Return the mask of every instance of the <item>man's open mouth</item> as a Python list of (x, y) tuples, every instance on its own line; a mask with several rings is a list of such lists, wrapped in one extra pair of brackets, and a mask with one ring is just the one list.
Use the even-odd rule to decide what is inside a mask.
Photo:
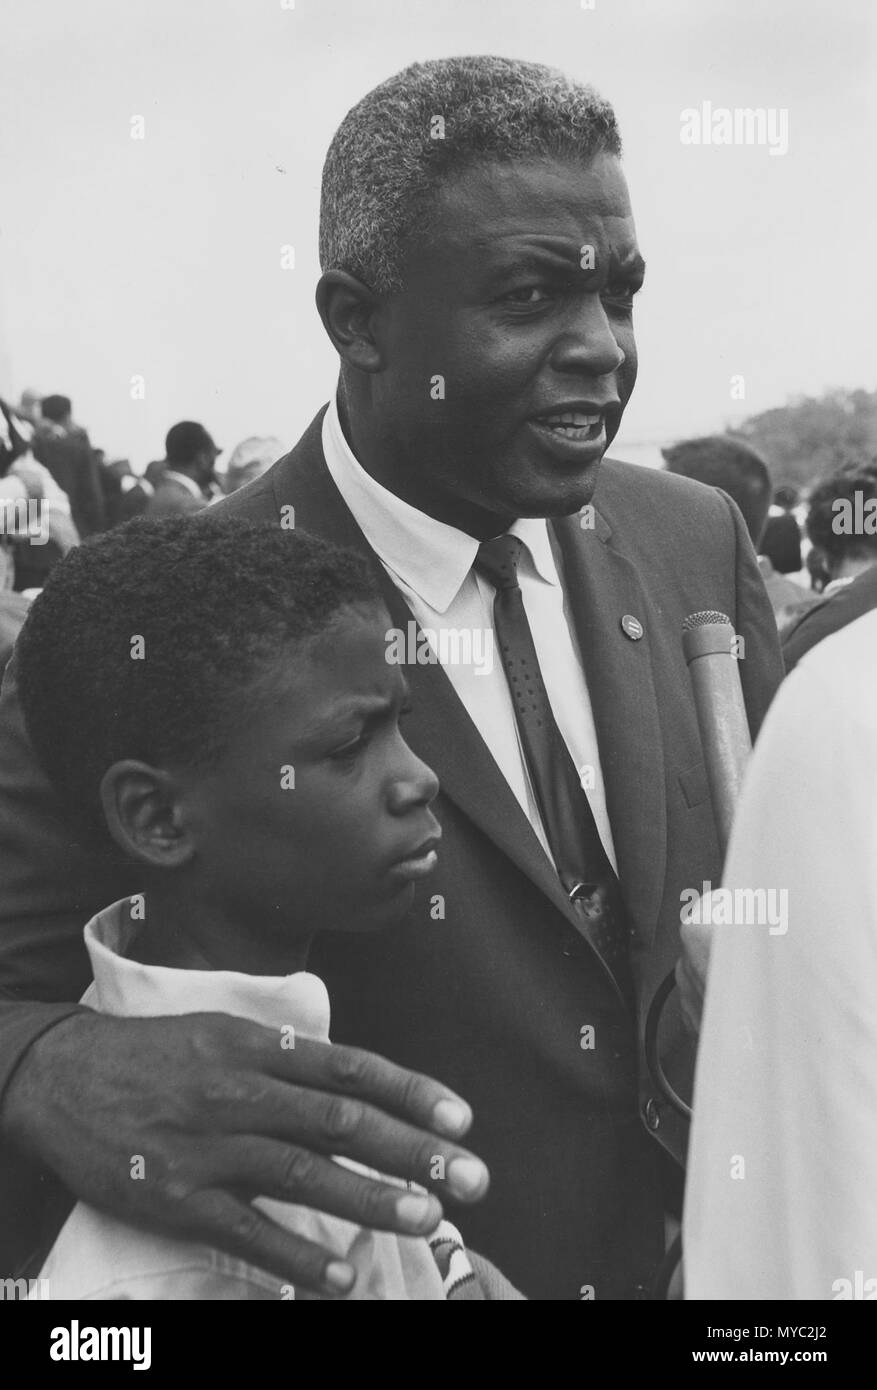
[(605, 416), (603, 412), (588, 412), (577, 410), (571, 410), (546, 413), (532, 417), (532, 423), (551, 432), (556, 437), (576, 442), (591, 442), (596, 440), (604, 433), (605, 423)]

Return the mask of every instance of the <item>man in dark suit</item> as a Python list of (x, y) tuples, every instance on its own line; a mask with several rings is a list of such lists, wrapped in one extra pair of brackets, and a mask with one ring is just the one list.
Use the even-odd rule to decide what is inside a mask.
[[(287, 458), (219, 506), (333, 538), (372, 559), (393, 620), (387, 650), (403, 651), (414, 704), (405, 737), (441, 777), (442, 858), (404, 930), (319, 951), (312, 964), (330, 986), (335, 1039), (382, 1053), (404, 1068), (437, 1076), (473, 1104), (472, 1144), (491, 1167), (491, 1193), (455, 1219), (531, 1298), (645, 1298), (664, 1252), (664, 1215), (678, 1205), (685, 1134), (643, 1064), (642, 1029), (651, 1000), (677, 959), (681, 894), (719, 877), (721, 862), (681, 643), (682, 619), (698, 608), (726, 611), (746, 645), (741, 674), (751, 729), (756, 730), (782, 673), (773, 618), (740, 513), (719, 491), (601, 458), (616, 432), (637, 373), (631, 300), (643, 276), (611, 109), (592, 92), (535, 65), (479, 57), (416, 65), (369, 94), (344, 120), (324, 168), (318, 310), (342, 361), (339, 393)], [(61, 833), (22, 729), (13, 680), (7, 680), (0, 723), (0, 832), (5, 862), (0, 957), (7, 1084), (4, 1132), (86, 1198), (144, 1222), (186, 1231), (313, 1286), (326, 1287), (327, 1257), (294, 1247), (227, 1191), (281, 1196), (396, 1230), (416, 1228), (391, 1191), (332, 1169), (319, 1155), (344, 1153), (468, 1201), (484, 1196), (482, 1167), (447, 1140), (466, 1131), (442, 1089), (345, 1048), (286, 1053), (243, 1023), (96, 1019), (66, 1004), (88, 981), (80, 928), (90, 913), (132, 889), (126, 866), (97, 862)], [(692, 1044), (671, 1008), (661, 1043), (678, 1085), (691, 1068)], [(128, 1181), (128, 1156), (149, 1149), (160, 1177), (150, 1185)], [(486, 659), (467, 665), (465, 637)]]
[(791, 672), (809, 650), (827, 637), (853, 622), (877, 606), (877, 565), (870, 563), (846, 584), (836, 589), (823, 600), (804, 611), (783, 636), (782, 651), (787, 673)]
[(34, 457), (48, 469), (56, 483), (69, 496), (72, 518), (81, 539), (103, 529), (105, 522), (103, 498), (98, 466), (87, 432), (72, 419), (72, 402), (65, 396), (54, 394), (43, 398), (41, 405), (42, 417), (35, 429), (31, 447)]
[(152, 486), (135, 474), (127, 458), (107, 461), (103, 459), (101, 463), (101, 480), (106, 510), (107, 530), (142, 514), (153, 494)]
[(845, 468), (819, 485), (811, 494), (807, 520), (808, 535), (828, 577), (828, 581), (820, 599), (801, 613), (782, 635), (782, 652), (787, 673), (791, 672), (806, 653), (826, 637), (846, 626), (877, 606), (877, 526), (872, 515), (877, 509), (877, 477), (874, 467), (859, 469)]
[(215, 462), (221, 452), (204, 426), (195, 421), (183, 421), (174, 425), (168, 432), (166, 439), (166, 465), (145, 508), (145, 515), (152, 518), (193, 513), (209, 506), (211, 485), (216, 483)]

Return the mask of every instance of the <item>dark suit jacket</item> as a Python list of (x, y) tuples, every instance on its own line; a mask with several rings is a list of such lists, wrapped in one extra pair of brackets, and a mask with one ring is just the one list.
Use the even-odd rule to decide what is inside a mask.
[(81, 539), (103, 529), (105, 523), (104, 504), (98, 465), (87, 434), (81, 427), (73, 426), (64, 433), (47, 422), (42, 422), (35, 431), (32, 447), (33, 456), (48, 469), (57, 485), (65, 492), (70, 500), (72, 518)]
[[(444, 833), (439, 869), (420, 894), (411, 921), (384, 934), (326, 935), (315, 945), (310, 965), (330, 987), (335, 1040), (355, 1042), (443, 1080), (472, 1102), (476, 1117), (471, 1143), (492, 1168), (493, 1188), (482, 1206), (455, 1213), (470, 1245), (487, 1253), (532, 1298), (642, 1298), (663, 1251), (664, 1169), (683, 1158), (684, 1127), (656, 1093), (642, 1058), (642, 1026), (647, 1006), (677, 958), (680, 893), (720, 877), (721, 864), (691, 692), (680, 643), (682, 620), (694, 609), (726, 611), (747, 645), (740, 666), (750, 723), (756, 729), (782, 675), (776, 627), (741, 516), (724, 494), (672, 475), (606, 461), (597, 487), (595, 530), (583, 531), (576, 516), (554, 523), (594, 711), (621, 882), (630, 916), (640, 1017), (632, 1019), (602, 964), (576, 931), (577, 917), (522, 810), (440, 666), (407, 667), (414, 707), (405, 736), (442, 779), (437, 811)], [(138, 888), (128, 870), (88, 860), (55, 813), (55, 802), (25, 740), (14, 685), (14, 660), (0, 702), (0, 849), (5, 867), (0, 900), (0, 1038), (7, 1071), (32, 1038), (70, 1009), (17, 1001), (74, 1000), (90, 978), (80, 930), (89, 913)], [(395, 626), (403, 628), (412, 616), (365, 541), (324, 466), (318, 416), (296, 448), (261, 478), (217, 505), (228, 513), (273, 520), (291, 503), (296, 526), (357, 549), (373, 562)], [(691, 1049), (671, 1008), (663, 1050), (690, 1071)], [(629, 613), (644, 625), (642, 640), (630, 640), (621, 624)], [(593, 1047), (586, 1047), (585, 1025), (594, 1027)]]
[(782, 649), (786, 670), (790, 672), (807, 652), (825, 638), (877, 607), (877, 564), (859, 574), (852, 582), (804, 613), (800, 619), (783, 633)]
[(143, 513), (152, 495), (152, 489), (145, 490), (140, 479), (134, 474), (127, 460), (115, 460), (103, 465), (101, 471), (101, 482), (104, 498), (107, 529), (124, 523)]

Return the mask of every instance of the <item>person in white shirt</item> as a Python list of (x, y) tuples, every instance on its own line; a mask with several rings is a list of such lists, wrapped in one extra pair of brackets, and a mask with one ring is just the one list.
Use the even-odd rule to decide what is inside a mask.
[(684, 1223), (685, 1298), (697, 1300), (836, 1300), (877, 1298), (877, 705), (877, 612), (871, 611), (824, 641), (804, 658), (771, 706), (747, 773), (729, 848), (723, 883), (725, 888), (786, 892), (787, 911), (762, 922), (717, 927), (712, 942), (697, 1070)]
[[(68, 557), (35, 601), (20, 638), (20, 677), (25, 720), (46, 771), (74, 812), (142, 871), (143, 891), (98, 912), (84, 930), (94, 978), (82, 1002), (100, 1012), (134, 1018), (205, 1012), (256, 1022), (275, 1035), (278, 1054), (305, 1040), (329, 1042), (329, 1001), (323, 981), (305, 969), (310, 941), (320, 929), (360, 932), (398, 924), (436, 862), (440, 828), (430, 808), (439, 787), (435, 775), (409, 748), (398, 729), (408, 690), (400, 668), (386, 660), (387, 615), (363, 561), (323, 541), (281, 527), (220, 518), (174, 518), (122, 526)], [(40, 1271), (39, 1296), (54, 1299), (292, 1299), (296, 1289), (270, 1272), (192, 1242), (135, 1228), (85, 1204), (76, 1206)], [(356, 1300), (434, 1300), (520, 1297), (492, 1266), (467, 1253), (434, 1196), (404, 1183), (402, 1202), (418, 1217), (421, 1234), (403, 1236), (364, 1228), (339, 1217), (246, 1193), (276, 1226), (334, 1252), (337, 1290)], [(272, 1102), (270, 1087), (255, 1085), (230, 1098), (217, 1078), (217, 1095), (203, 1097), (203, 1125), (221, 1183), (228, 1144), (212, 1129), (212, 1109), (234, 1103), (242, 1135), (252, 1114)], [(130, 1158), (130, 1180), (161, 1186), (173, 1180), (145, 1146)], [(296, 1147), (282, 1144), (263, 1150), (266, 1189), (274, 1167), (296, 1162)], [(351, 1167), (325, 1152), (339, 1194)]]

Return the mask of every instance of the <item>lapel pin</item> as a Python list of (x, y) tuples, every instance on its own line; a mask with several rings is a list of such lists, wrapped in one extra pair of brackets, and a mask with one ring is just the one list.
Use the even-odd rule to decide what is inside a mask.
[(638, 619), (634, 616), (630, 614), (625, 614), (621, 620), (621, 627), (627, 637), (636, 642), (644, 636), (644, 628)]

